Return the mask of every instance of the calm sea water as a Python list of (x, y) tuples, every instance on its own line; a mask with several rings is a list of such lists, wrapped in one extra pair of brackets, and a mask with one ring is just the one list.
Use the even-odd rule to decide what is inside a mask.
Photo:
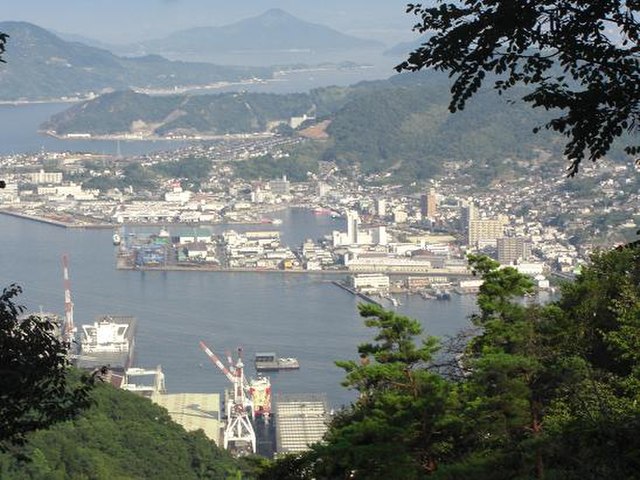
[[(151, 367), (161, 364), (167, 376), (167, 388), (173, 392), (190, 392), (223, 391), (227, 380), (198, 348), (200, 339), (220, 353), (243, 345), (246, 357), (251, 360), (255, 351), (277, 351), (281, 356), (297, 356), (301, 365), (300, 371), (274, 373), (272, 377), (273, 391), (293, 393), (325, 392), (334, 406), (345, 404), (353, 399), (353, 394), (339, 385), (344, 375), (332, 362), (337, 359), (355, 359), (357, 344), (370, 339), (373, 333), (365, 328), (357, 312), (357, 299), (330, 283), (334, 276), (251, 273), (117, 271), (114, 267), (114, 251), (109, 230), (74, 230), (60, 228), (0, 215), (0, 230), (2, 237), (0, 284), (18, 283), (25, 289), (19, 301), (33, 311), (41, 309), (64, 314), (64, 304), (61, 257), (64, 252), (69, 254), (73, 301), (76, 323), (89, 323), (99, 314), (127, 314), (137, 316), (136, 365)], [(397, 310), (420, 320), (427, 333), (441, 336), (451, 334), (468, 325), (467, 317), (473, 310), (474, 298), (455, 296), (448, 302), (426, 301), (418, 297), (399, 297), (403, 304)], [(291, 242), (328, 233), (336, 227), (336, 221), (304, 210), (289, 210), (279, 213), (283, 238)], [(253, 374), (250, 360), (248, 373)]]
[[(334, 276), (245, 273), (116, 271), (110, 230), (79, 230), (65, 229), (0, 215), (0, 287), (16, 282), (25, 289), (18, 301), (33, 311), (44, 310), (64, 314), (64, 302), (61, 260), (62, 253), (68, 253), (76, 324), (91, 323), (97, 315), (112, 314), (135, 315), (138, 320), (136, 343), (136, 364), (145, 368), (161, 364), (166, 374), (168, 389), (173, 392), (220, 392), (228, 386), (225, 378), (198, 347), (200, 339), (220, 353), (243, 345), (251, 376), (251, 360), (255, 351), (276, 351), (280, 356), (296, 356), (302, 365), (299, 371), (272, 374), (274, 392), (303, 393), (325, 392), (334, 406), (350, 402), (355, 396), (339, 385), (344, 373), (334, 365), (334, 359), (357, 359), (357, 344), (372, 338), (373, 332), (365, 328), (357, 312), (357, 299), (330, 283)], [(51, 115), (67, 107), (62, 104), (21, 106), (0, 106), (0, 154), (51, 151), (86, 151), (102, 153), (116, 153), (115, 142), (93, 141), (62, 141), (38, 135), (36, 127)], [(468, 316), (474, 309), (474, 298), (454, 296), (450, 302), (426, 301), (420, 298), (401, 297), (399, 311), (420, 320), (426, 333), (440, 336), (453, 334), (468, 325)], [(318, 238), (344, 226), (341, 222), (303, 210), (282, 211), (275, 216), (283, 219), (282, 236), (286, 243), (296, 247), (306, 238)], [(164, 142), (121, 142), (121, 152), (126, 155), (166, 149), (173, 146)]]

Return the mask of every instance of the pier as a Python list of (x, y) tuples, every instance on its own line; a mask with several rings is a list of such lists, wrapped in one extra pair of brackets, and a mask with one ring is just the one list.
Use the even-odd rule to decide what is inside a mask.
[(338, 281), (333, 281), (332, 283), (355, 296), (359, 297), (368, 302), (378, 306), (382, 308), (386, 308), (380, 303), (369, 296), (363, 293), (353, 289), (349, 287), (343, 283)]

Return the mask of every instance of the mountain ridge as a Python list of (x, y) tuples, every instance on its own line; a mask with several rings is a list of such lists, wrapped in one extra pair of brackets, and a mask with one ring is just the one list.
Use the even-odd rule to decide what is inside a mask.
[(238, 81), (257, 77), (270, 78), (273, 70), (266, 67), (232, 67), (203, 63), (171, 61), (157, 55), (132, 58), (117, 56), (107, 50), (64, 40), (46, 29), (27, 22), (7, 21), (0, 23), (0, 30), (10, 35), (3, 58), (6, 62), (0, 66), (0, 101), (37, 100), (60, 99), (66, 97), (84, 97), (99, 93), (130, 88), (161, 88), (170, 89), (181, 86), (208, 85), (222, 81)]
[(263, 51), (304, 50), (324, 50), (369, 47), (381, 47), (382, 43), (345, 34), (326, 26), (302, 20), (281, 9), (271, 9), (257, 16), (246, 18), (228, 25), (208, 27), (204, 26), (179, 31), (162, 38), (138, 43), (150, 52), (169, 51), (174, 54), (182, 52), (190, 52), (205, 43), (227, 51), (258, 50)]

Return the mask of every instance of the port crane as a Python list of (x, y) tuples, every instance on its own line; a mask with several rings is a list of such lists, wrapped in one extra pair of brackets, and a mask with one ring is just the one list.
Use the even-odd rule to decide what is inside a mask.
[(70, 352), (74, 341), (77, 329), (74, 325), (73, 312), (73, 303), (71, 299), (71, 293), (69, 272), (68, 263), (68, 254), (62, 255), (64, 291), (65, 305), (65, 320), (63, 328), (63, 339), (67, 344)]
[(244, 365), (242, 361), (242, 349), (238, 347), (238, 358), (234, 365), (231, 355), (227, 355), (227, 360), (231, 363), (228, 369), (217, 356), (204, 342), (200, 341), (200, 347), (210, 359), (222, 372), (232, 384), (233, 388), (230, 397), (230, 401), (226, 402), (227, 424), (223, 434), (224, 449), (229, 449), (230, 445), (238, 452), (242, 451), (244, 446), (249, 445), (252, 453), (256, 452), (257, 441), (255, 431), (250, 420), (249, 410), (253, 411), (251, 400), (247, 394), (249, 390), (244, 374)]

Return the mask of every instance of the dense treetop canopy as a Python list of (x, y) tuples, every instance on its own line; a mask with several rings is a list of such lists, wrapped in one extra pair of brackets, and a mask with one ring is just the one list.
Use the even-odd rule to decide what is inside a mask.
[[(414, 29), (427, 35), (428, 39), (396, 69), (413, 71), (429, 68), (448, 72), (454, 80), (450, 108), (452, 112), (463, 109), (468, 101), (478, 90), (488, 75), (492, 75), (495, 88), (501, 93), (518, 84), (530, 85), (531, 90), (522, 98), (534, 106), (561, 111), (559, 115), (544, 126), (568, 136), (565, 153), (570, 162), (569, 175), (574, 175), (585, 158), (595, 161), (606, 154), (617, 137), (636, 133), (640, 119), (640, 71), (638, 39), (640, 34), (640, 2), (623, 0), (594, 2), (575, 0), (467, 0), (456, 2), (438, 0), (429, 6), (409, 4), (407, 10), (420, 18)], [(640, 153), (640, 147), (629, 145), (625, 149), (630, 155)]]

